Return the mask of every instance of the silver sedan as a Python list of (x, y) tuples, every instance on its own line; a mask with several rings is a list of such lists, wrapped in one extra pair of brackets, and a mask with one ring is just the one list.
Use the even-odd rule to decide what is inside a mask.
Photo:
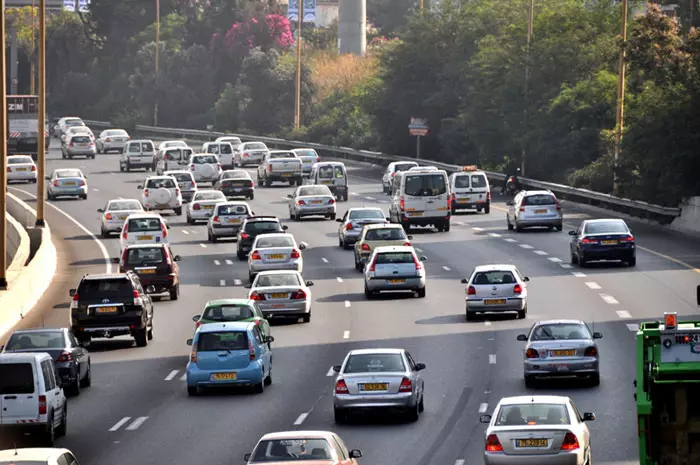
[(210, 218), (207, 226), (208, 230), (208, 240), (211, 242), (216, 242), (218, 238), (225, 237), (237, 237), (239, 231), (242, 225), (249, 216), (254, 214), (249, 206), (246, 202), (236, 201), (228, 201), (215, 204), (214, 213)]
[(192, 225), (199, 221), (207, 221), (213, 214), (216, 204), (228, 201), (227, 200), (224, 194), (220, 191), (205, 189), (207, 190), (199, 190), (195, 192), (189, 205), (186, 216), (187, 218), (187, 223)]
[(405, 349), (362, 349), (349, 351), (342, 365), (334, 366), (333, 370), (338, 373), (336, 380), (333, 400), (335, 423), (344, 423), (352, 412), (379, 409), (398, 410), (406, 414), (410, 421), (416, 421), (424, 408), (424, 380), (420, 372), (426, 368), (425, 364), (416, 362)]
[(289, 203), (289, 214), (291, 219), (295, 220), (299, 220), (304, 216), (324, 216), (332, 220), (336, 219), (336, 206), (335, 197), (327, 186), (319, 185), (313, 185), (309, 186), (301, 186), (296, 189), (294, 193), (288, 195)]
[(96, 140), (97, 152), (100, 153), (107, 153), (113, 150), (120, 153), (123, 152), (124, 147), (130, 139), (130, 137), (126, 131), (122, 129), (111, 129), (107, 130), (104, 130)]
[(255, 239), (248, 256), (249, 282), (253, 282), (256, 274), (263, 271), (278, 270), (295, 270), (301, 273), (303, 272), (303, 258), (301, 252), (306, 247), (303, 243), (298, 245), (292, 234), (283, 233), (259, 234)]
[(363, 227), (368, 224), (388, 224), (389, 220), (380, 208), (370, 207), (362, 207), (360, 208), (350, 208), (343, 217), (336, 220), (339, 224), (338, 231), (338, 236), (339, 246), (347, 249), (357, 242), (361, 234)]
[(517, 318), (522, 319), (526, 317), (527, 311), (527, 287), (528, 277), (523, 277), (517, 268), (510, 264), (477, 266), (469, 279), (463, 279), (461, 283), (467, 285), (466, 292), (466, 321), (472, 320), (474, 316), (480, 313), (501, 312), (517, 312)]
[(120, 233), (126, 220), (130, 214), (144, 212), (143, 206), (138, 199), (114, 199), (107, 202), (105, 207), (97, 210), (101, 215), (101, 235), (104, 239), (108, 237), (113, 233)]
[(385, 246), (376, 248), (370, 258), (365, 270), (364, 288), (365, 296), (369, 299), (384, 291), (405, 291), (416, 292), (419, 298), (426, 297), (426, 273), (422, 262), (428, 259), (424, 256), (418, 257), (415, 250), (412, 246)]
[(522, 334), (517, 336), (518, 341), (526, 341), (526, 346), (523, 350), (524, 376), (526, 387), (534, 387), (535, 381), (539, 378), (586, 378), (594, 387), (600, 383), (599, 364), (599, 349), (594, 340), (602, 338), (601, 334), (597, 332), (592, 332), (584, 322), (579, 320), (549, 320), (537, 322), (533, 325), (528, 335)]
[(304, 322), (309, 322), (311, 318), (311, 309), (312, 295), (309, 287), (313, 286), (313, 281), (304, 281), (300, 272), (296, 271), (277, 270), (260, 272), (255, 278), (252, 284), (245, 286), (250, 288), (248, 298), (255, 301), (266, 319), (278, 317), (289, 317), (302, 318)]
[(569, 397), (544, 395), (501, 398), (492, 415), (484, 414), (480, 416), (480, 422), (488, 424), (485, 434), (484, 459), (485, 465), (591, 465), (591, 450), (590, 433), (586, 422), (596, 420), (595, 413), (587, 412), (581, 416), (573, 401)]

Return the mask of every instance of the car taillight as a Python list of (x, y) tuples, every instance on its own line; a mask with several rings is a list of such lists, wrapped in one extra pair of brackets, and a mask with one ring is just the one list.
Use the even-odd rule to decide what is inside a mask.
[(631, 243), (635, 241), (635, 240), (634, 236), (630, 235), (623, 237), (620, 240), (620, 242), (627, 243)]
[(299, 200), (297, 201), (297, 205), (303, 206), (301, 205), (306, 205), (306, 202), (303, 200)]
[(341, 379), (336, 382), (335, 391), (336, 394), (346, 394), (348, 393), (348, 389), (347, 385), (345, 381)]
[(329, 198), (328, 204), (334, 204), (335, 202), (335, 200), (331, 198), (330, 200)]
[(294, 259), (298, 259), (301, 257), (300, 253), (297, 249), (293, 249), (291, 253), (291, 258)]
[(255, 291), (251, 293), (250, 300), (259, 301), (261, 301), (266, 300), (266, 299), (264, 295), (260, 294), (256, 291)]
[(489, 190), (487, 193), (487, 201), (491, 201), (491, 193)]
[(252, 181), (248, 181), (248, 187), (252, 187), (250, 188), (254, 187), (254, 182)]
[(73, 147), (74, 146), (72, 141), (71, 143), (70, 141), (69, 146), (69, 147)]
[(32, 165), (31, 170), (33, 172), (37, 171), (37, 167), (36, 165)]
[(407, 242), (404, 243), (403, 246), (409, 246), (413, 245), (411, 243), (407, 241)]
[(12, 170), (10, 166), (8, 166), (6, 170), (8, 173), (11, 172), (12, 172)]
[(47, 401), (46, 396), (40, 394), (38, 404), (38, 409), (39, 415), (42, 415), (47, 414)]
[(180, 189), (179, 188), (178, 186), (177, 188), (176, 186), (175, 191), (176, 196), (180, 195), (181, 193)]
[(579, 442), (575, 434), (569, 431), (566, 434), (563, 442), (561, 446), (561, 451), (569, 451), (576, 450), (580, 448)]
[(161, 223), (161, 228), (163, 236), (163, 240), (164, 239), (166, 238), (168, 234), (166, 225), (163, 223)]
[(251, 237), (246, 233), (241, 233), (241, 239), (248, 239)]
[(374, 272), (376, 269), (376, 258), (375, 258), (370, 265), (369, 270), (370, 272)]
[(522, 293), (523, 290), (521, 285), (520, 284), (516, 284), (513, 289), (513, 291), (515, 294), (519, 294)]
[(146, 187), (143, 191), (144, 197), (149, 197), (149, 191)]
[(353, 225), (352, 223), (348, 223), (345, 228), (346, 231), (352, 230), (353, 229)]
[(59, 182), (58, 180), (54, 180), (53, 185), (55, 187), (59, 187)]
[(65, 352), (61, 353), (56, 361), (57, 362), (69, 362), (73, 360), (72, 354), (69, 352)]
[(111, 142), (111, 139), (110, 138), (106, 138), (105, 141), (106, 142)]
[(488, 452), (503, 452), (503, 448), (496, 434), (491, 434), (486, 438), (485, 449)]
[(252, 340), (249, 340), (249, 359), (251, 360), (255, 360), (256, 358), (256, 350), (254, 345), (253, 344)]
[(256, 250), (257, 251), (253, 251), (250, 256), (251, 260), (260, 260), (262, 259), (260, 253)]
[(244, 153), (243, 154), (244, 157), (248, 157), (250, 155), (247, 153), (248, 152)]
[(222, 166), (219, 162), (217, 165), (218, 166), (218, 170), (220, 171), (222, 170)]
[(193, 349), (191, 353), (190, 360), (193, 363), (197, 363), (197, 351)]
[(366, 251), (370, 251), (370, 248), (368, 244), (362, 244), (361, 246), (361, 250)]
[(80, 186), (85, 186), (86, 184), (85, 180), (83, 180), (85, 179), (81, 180), (81, 182)]
[(272, 169), (272, 165), (268, 165), (268, 172), (272, 173), (273, 167)]
[(520, 207), (519, 210), (521, 212), (525, 212), (525, 207)]
[(137, 304), (136, 301), (141, 299), (139, 290), (133, 290), (132, 293), (135, 304), (135, 305)]
[(447, 208), (449, 212), (451, 210), (452, 200), (453, 200), (449, 195), (447, 198)]
[(200, 210), (201, 208), (200, 204), (196, 203), (194, 204), (193, 205), (193, 210)]
[(399, 389), (399, 392), (411, 392), (412, 390), (412, 383), (410, 379), (406, 377), (404, 377), (401, 382)]
[(423, 268), (421, 263), (415, 255), (413, 255), (413, 258), (415, 266), (416, 271), (420, 270)]
[(218, 216), (214, 216), (212, 220), (215, 223), (219, 223), (220, 221), (219, 217)]
[(92, 142), (90, 142), (89, 147), (94, 147), (94, 143)]
[(587, 238), (583, 238), (581, 242), (583, 244), (598, 244), (599, 241), (594, 239)]
[(123, 251), (121, 258), (120, 264), (123, 268), (126, 264), (128, 249), (125, 248)]
[(112, 213), (106, 213), (105, 215), (105, 219), (111, 221), (113, 218), (111, 214)]
[(316, 158), (316, 162), (319, 162), (320, 160), (320, 156), (317, 155)]
[(594, 357), (597, 356), (597, 349), (595, 346), (591, 346), (585, 349), (584, 356), (590, 357)]
[(391, 175), (392, 179), (394, 176), (395, 178), (396, 172), (392, 172)]
[(528, 348), (525, 354), (526, 358), (531, 359), (535, 358), (539, 358), (539, 354), (537, 350), (530, 348), (529, 350)]
[(557, 199), (556, 204), (556, 210), (559, 211), (561, 210), (561, 206), (559, 201)]
[(128, 223), (125, 223), (122, 234), (122, 238), (125, 240), (129, 239), (128, 238)]
[(467, 290), (467, 294), (470, 295), (476, 295), (476, 290), (474, 286), (469, 286)]
[(400, 198), (400, 204), (399, 206), (400, 210), (405, 210), (405, 202), (404, 198)]
[(296, 300), (301, 299), (305, 299), (306, 298), (306, 294), (302, 289), (298, 290), (292, 294), (291, 299), (295, 299)]
[(190, 165), (190, 170), (193, 171), (195, 171), (195, 165), (193, 164)]

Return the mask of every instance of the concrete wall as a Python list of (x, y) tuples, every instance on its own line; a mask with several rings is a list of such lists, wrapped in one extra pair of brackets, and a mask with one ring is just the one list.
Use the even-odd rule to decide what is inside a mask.
[(339, 16), (339, 4), (336, 2), (324, 2), (318, 1), (316, 5), (316, 16), (315, 25), (318, 27), (329, 27), (333, 22), (338, 20)]
[(682, 211), (681, 216), (674, 219), (672, 223), (668, 227), (671, 229), (693, 235), (700, 235), (700, 197), (691, 197), (681, 204)]
[(28, 234), (22, 225), (10, 215), (7, 215), (6, 228), (7, 235), (6, 239), (7, 263), (7, 274), (16, 273), (24, 266), (28, 259), (30, 254), (30, 239)]
[(366, 52), (366, 0), (340, 0), (339, 5), (339, 21), (338, 30), (339, 54), (352, 54), (360, 56), (364, 56)]

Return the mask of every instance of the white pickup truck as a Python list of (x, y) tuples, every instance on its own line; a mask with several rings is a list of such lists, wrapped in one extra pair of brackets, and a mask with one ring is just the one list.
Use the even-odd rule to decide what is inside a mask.
[(257, 169), (257, 182), (259, 186), (270, 187), (273, 182), (286, 182), (291, 186), (295, 184), (298, 186), (302, 185), (303, 180), (302, 165), (302, 160), (296, 156), (294, 152), (286, 150), (273, 150), (266, 154)]

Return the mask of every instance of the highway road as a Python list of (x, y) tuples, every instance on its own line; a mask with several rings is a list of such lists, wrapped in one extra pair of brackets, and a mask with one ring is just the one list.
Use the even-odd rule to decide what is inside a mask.
[[(246, 265), (235, 258), (235, 242), (206, 243), (206, 225), (188, 226), (183, 217), (167, 216), (174, 252), (181, 255), (181, 300), (156, 302), (155, 338), (147, 348), (136, 348), (128, 337), (92, 343), (93, 385), (69, 401), (69, 434), (57, 443), (72, 450), (83, 463), (152, 465), (205, 463), (215, 465), (243, 463), (242, 454), (249, 452), (262, 434), (275, 430), (318, 429), (338, 431), (350, 448), (361, 448), (367, 464), (442, 465), (482, 463), (484, 426), (478, 422), (480, 412), (489, 412), (502, 396), (551, 393), (571, 396), (582, 411), (596, 411), (597, 421), (590, 424), (595, 461), (600, 464), (637, 464), (637, 432), (632, 384), (635, 367), (634, 332), (640, 319), (659, 319), (664, 311), (674, 310), (683, 315), (696, 315), (695, 292), (700, 264), (700, 242), (653, 227), (631, 224), (639, 245), (637, 267), (595, 266), (582, 270), (569, 265), (567, 229), (562, 232), (507, 232), (503, 199), (495, 198), (491, 215), (471, 214), (454, 216), (449, 234), (414, 229), (414, 245), (427, 256), (427, 298), (399, 297), (365, 301), (361, 275), (353, 269), (352, 252), (338, 248), (337, 223), (313, 219), (287, 223), (298, 241), (306, 242), (304, 277), (314, 280), (312, 322), (274, 324), (273, 385), (261, 395), (237, 391), (189, 398), (182, 378), (189, 353), (185, 340), (193, 334), (192, 318), (208, 299), (245, 296)], [(69, 291), (83, 272), (103, 272), (106, 267), (103, 247), (109, 259), (118, 255), (118, 238), (98, 240), (99, 216), (96, 210), (113, 198), (139, 198), (138, 184), (145, 179), (145, 172), (119, 173), (117, 155), (100, 155), (94, 160), (62, 160), (54, 148), (48, 156), (48, 169), (79, 166), (88, 177), (89, 199), (53, 201), (46, 211), (54, 234), (66, 239), (59, 246), (59, 276), (25, 325), (67, 326)], [(414, 424), (373, 418), (336, 428), (332, 415), (333, 365), (340, 363), (349, 349), (367, 347), (406, 347), (417, 361), (426, 363), (426, 413)], [(601, 332), (601, 386), (594, 388), (558, 383), (527, 391), (522, 380), (522, 343), (515, 340), (538, 319), (582, 318)], [(477, 264), (514, 263), (530, 280), (529, 314), (525, 320), (493, 317), (467, 323), (464, 314), (464, 289), (460, 282)], [(339, 216), (349, 207), (367, 205), (388, 206), (388, 197), (382, 194), (377, 168), (357, 165), (349, 167), (351, 197), (337, 207)], [(286, 195), (290, 187), (258, 188), (252, 205), (257, 214), (271, 214), (287, 220)], [(572, 226), (587, 214), (564, 204), (566, 223)], [(30, 200), (35, 193), (35, 185), (11, 186), (12, 192)]]

